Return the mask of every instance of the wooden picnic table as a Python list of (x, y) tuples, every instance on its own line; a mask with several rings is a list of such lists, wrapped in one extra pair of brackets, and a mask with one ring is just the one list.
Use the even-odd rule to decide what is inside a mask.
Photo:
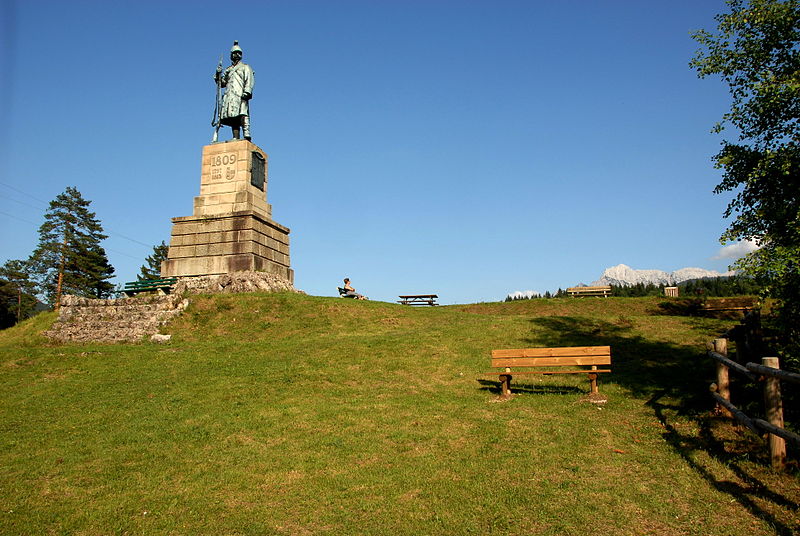
[(435, 294), (420, 294), (416, 295), (400, 295), (398, 303), (405, 305), (423, 305), (434, 306), (438, 305), (435, 300), (439, 297)]

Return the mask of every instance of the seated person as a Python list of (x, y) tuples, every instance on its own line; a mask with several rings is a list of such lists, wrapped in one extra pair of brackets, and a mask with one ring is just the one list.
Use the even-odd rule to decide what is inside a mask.
[[(351, 286), (349, 278), (345, 278), (344, 281), (344, 289), (343, 287), (344, 293), (340, 295), (344, 296), (342, 297), (353, 298), (363, 300), (367, 299), (366, 297), (360, 294), (356, 293), (355, 289)], [(342, 288), (339, 292), (341, 293)]]

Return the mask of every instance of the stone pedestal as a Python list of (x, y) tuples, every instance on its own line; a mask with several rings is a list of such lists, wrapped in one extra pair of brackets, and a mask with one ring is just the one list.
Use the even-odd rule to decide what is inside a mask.
[(260, 271), (276, 274), (293, 283), (293, 272), (290, 267), (289, 250), (289, 229), (271, 220), (271, 206), (267, 202), (267, 156), (259, 147), (247, 140), (233, 140), (208, 145), (203, 148), (200, 195), (194, 198), (193, 216), (174, 217), (168, 257), (161, 265), (161, 277), (217, 275), (241, 271)]

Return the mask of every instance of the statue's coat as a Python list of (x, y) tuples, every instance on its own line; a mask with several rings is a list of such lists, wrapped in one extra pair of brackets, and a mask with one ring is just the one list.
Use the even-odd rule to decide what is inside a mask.
[(239, 121), (239, 117), (245, 115), (249, 117), (249, 98), (252, 95), (254, 84), (254, 72), (250, 66), (244, 63), (240, 62), (226, 68), (221, 77), (221, 87), (227, 88), (223, 97), (220, 118), (220, 123), (228, 125), (237, 125)]

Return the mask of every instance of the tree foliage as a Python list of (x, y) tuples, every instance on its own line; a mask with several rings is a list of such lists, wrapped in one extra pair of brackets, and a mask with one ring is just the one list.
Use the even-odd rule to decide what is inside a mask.
[(678, 285), (680, 295), (687, 296), (725, 297), (749, 295), (750, 296), (756, 296), (760, 294), (763, 289), (755, 278), (745, 276), (737, 275), (735, 276), (699, 279), (691, 280), (682, 283)]
[(60, 277), (61, 281), (61, 294), (72, 294), (85, 297), (98, 298), (108, 298), (113, 290), (113, 285), (108, 281), (113, 275), (114, 271), (100, 242), (106, 238), (101, 225), (94, 213), (89, 210), (90, 202), (84, 199), (76, 188), (69, 187), (51, 202), (45, 214), (45, 221), (39, 228), (39, 243), (29, 259), (30, 272), (37, 286), (37, 293), (42, 296), (52, 305), (56, 302)]
[(721, 238), (723, 242), (737, 240), (753, 240), (761, 247), (737, 262), (736, 267), (757, 278), (764, 284), (766, 292), (777, 299), (777, 325), (786, 355), (794, 359), (800, 358), (800, 0), (729, 0), (730, 12), (717, 15), (717, 32), (698, 31), (693, 36), (702, 45), (691, 64), (701, 77), (719, 75), (730, 88), (731, 106), (716, 130), (721, 131), (728, 125), (738, 134), (736, 141), (725, 140), (720, 151), (714, 158), (716, 166), (722, 170), (724, 176), (714, 192), (733, 192), (734, 196), (723, 215), (732, 220)]
[(145, 264), (140, 267), (140, 274), (136, 277), (140, 281), (150, 279), (155, 279), (160, 278), (161, 265), (162, 261), (167, 260), (167, 256), (169, 247), (163, 240), (161, 244), (153, 247), (153, 253), (145, 258)]
[(37, 302), (35, 295), (35, 286), (31, 280), (27, 263), (19, 260), (10, 260), (0, 267), (0, 329), (6, 328), (34, 315)]

